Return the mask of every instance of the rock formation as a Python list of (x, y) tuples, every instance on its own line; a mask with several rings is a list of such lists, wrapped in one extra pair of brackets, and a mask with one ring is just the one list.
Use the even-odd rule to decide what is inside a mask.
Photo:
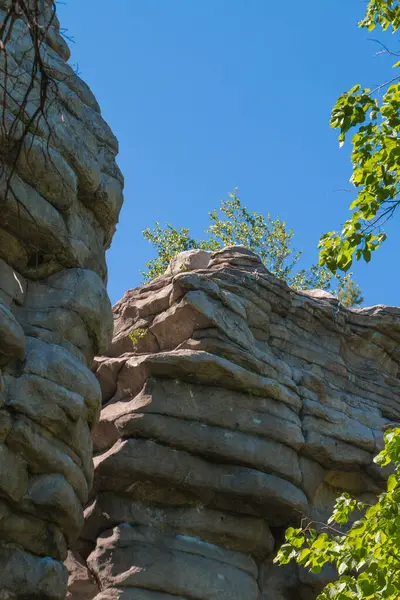
[(74, 544), (83, 524), (83, 511), (93, 479), (91, 428), (98, 418), (101, 397), (99, 385), (89, 367), (95, 354), (106, 351), (112, 332), (112, 313), (105, 287), (106, 276), (105, 253), (114, 232), (122, 199), (122, 177), (115, 161), (117, 141), (100, 115), (99, 106), (87, 86), (67, 63), (70, 51), (61, 35), (52, 0), (26, 0), (24, 6), (30, 13), (29, 25), (21, 3), (10, 0), (0, 0), (1, 43), (0, 48), (0, 458), (0, 598), (10, 600), (62, 600), (66, 595), (67, 571), (63, 565), (69, 545)]
[(191, 253), (173, 262), (167, 274), (140, 288), (129, 290), (114, 308), (114, 338), (107, 355), (96, 359), (94, 368), (102, 389), (103, 401), (100, 422), (94, 429), (95, 479), (78, 553), (69, 557), (71, 600), (274, 600), (315, 599), (320, 581), (295, 568), (280, 569), (271, 565), (275, 550), (281, 542), (285, 527), (306, 515), (317, 520), (325, 519), (340, 491), (346, 490), (368, 502), (383, 488), (385, 474), (371, 462), (382, 443), (382, 427), (400, 418), (398, 366), (400, 334), (400, 309), (381, 306), (355, 310), (347, 310), (331, 295), (318, 291), (297, 293), (269, 273), (256, 255), (242, 247), (230, 247), (212, 255)]

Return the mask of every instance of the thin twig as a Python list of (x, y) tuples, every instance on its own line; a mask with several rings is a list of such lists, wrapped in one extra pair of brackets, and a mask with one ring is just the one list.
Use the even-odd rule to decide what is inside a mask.
[(373, 90), (370, 92), (370, 96), (371, 95), (375, 93), (383, 88), (400, 79), (400, 75), (397, 76), (378, 86)]
[(400, 53), (397, 53), (392, 51), (384, 44), (379, 40), (370, 38), (368, 38), (369, 40), (378, 44), (383, 48), (385, 52), (393, 56), (400, 57)]

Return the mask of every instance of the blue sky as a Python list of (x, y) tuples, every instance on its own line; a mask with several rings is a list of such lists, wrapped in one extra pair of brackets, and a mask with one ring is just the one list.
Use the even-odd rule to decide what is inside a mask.
[[(330, 110), (337, 96), (357, 82), (369, 88), (390, 78), (392, 60), (376, 55), (380, 47), (370, 40), (379, 36), (356, 28), (366, 4), (364, 0), (318, 0), (278, 2), (271, 0), (117, 0), (69, 0), (57, 7), (61, 23), (73, 39), (71, 63), (77, 65), (81, 76), (90, 85), (120, 143), (119, 164), (126, 178), (125, 203), (112, 247), (108, 253), (109, 291), (113, 303), (141, 281), (140, 270), (153, 251), (140, 232), (157, 220), (191, 228), (194, 237), (200, 236), (207, 225), (207, 214), (236, 186), (243, 202), (249, 209), (281, 217), (296, 231), (296, 247), (303, 250), (303, 266), (316, 262), (318, 238), (326, 231), (339, 228), (347, 216), (352, 195), (349, 180), (351, 174), (348, 148), (339, 149), (335, 132), (329, 129)], [(395, 264), (400, 251), (399, 222), (393, 221), (386, 229), (390, 236), (369, 265), (359, 264), (352, 270), (365, 295), (365, 304), (400, 304), (400, 285)], [(397, 40), (387, 34), (382, 38), (395, 50)]]

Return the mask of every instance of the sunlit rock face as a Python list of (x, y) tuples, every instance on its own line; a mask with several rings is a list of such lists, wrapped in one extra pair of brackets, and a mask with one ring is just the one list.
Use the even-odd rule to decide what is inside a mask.
[(400, 418), (398, 366), (400, 333), (400, 309), (382, 306), (348, 311), (333, 296), (317, 292), (297, 293), (269, 273), (256, 255), (242, 247), (231, 247), (209, 256), (182, 256), (165, 275), (145, 286), (128, 291), (114, 308), (114, 339), (106, 356), (95, 359), (95, 372), (102, 388), (103, 404), (99, 425), (94, 429), (95, 465), (94, 488), (85, 513), (85, 524), (80, 543), (81, 555), (70, 556), (70, 599), (177, 600), (314, 600), (324, 579), (314, 579), (294, 568), (279, 569), (271, 563), (286, 527), (307, 516), (319, 521), (325, 520), (337, 495), (345, 489), (363, 500), (372, 500), (384, 484), (384, 474), (371, 462), (382, 443), (382, 427)]
[[(83, 524), (83, 511), (93, 479), (91, 428), (98, 418), (101, 398), (100, 387), (90, 368), (93, 356), (106, 350), (112, 335), (112, 313), (105, 286), (106, 276), (105, 251), (111, 241), (121, 205), (123, 180), (115, 161), (118, 143), (101, 116), (97, 102), (87, 86), (67, 63), (70, 51), (60, 33), (52, 1), (30, 0), (24, 3), (32, 12), (38, 7), (41, 66), (38, 72), (34, 65), (35, 56), (31, 31), (21, 10), (12, 20), (7, 17), (16, 2), (0, 0), (0, 18), (5, 44), (0, 49), (0, 416), (0, 598), (10, 600), (25, 599), (62, 600), (66, 595), (67, 571), (63, 565), (69, 545), (74, 545)], [(38, 112), (43, 99), (43, 80), (48, 82), (43, 110)]]

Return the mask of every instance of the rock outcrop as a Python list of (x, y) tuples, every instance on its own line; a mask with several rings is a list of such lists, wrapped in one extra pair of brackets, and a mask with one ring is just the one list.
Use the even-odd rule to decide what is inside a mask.
[(75, 543), (83, 524), (83, 511), (93, 479), (91, 428), (98, 418), (101, 398), (99, 383), (89, 368), (94, 355), (107, 350), (112, 332), (112, 313), (105, 286), (106, 276), (105, 251), (111, 241), (121, 205), (123, 180), (115, 161), (117, 141), (100, 115), (98, 104), (87, 86), (67, 63), (70, 51), (61, 35), (52, 0), (26, 0), (23, 4), (10, 0), (0, 0), (1, 41), (0, 46), (0, 444), (0, 597), (9, 600), (29, 599), (58, 600), (65, 598), (68, 572), (63, 565), (69, 546)]
[(345, 309), (334, 297), (317, 291), (297, 293), (269, 273), (256, 255), (242, 247), (231, 247), (211, 255), (175, 261), (167, 274), (140, 288), (129, 290), (114, 308), (114, 338), (107, 355), (96, 359), (94, 369), (102, 388), (103, 404), (100, 420), (94, 431), (95, 475), (93, 492), (85, 514), (85, 524), (77, 555), (70, 557), (70, 598), (74, 600), (272, 600), (315, 599), (320, 581), (295, 568), (279, 569), (271, 561), (286, 527), (305, 515), (318, 520), (325, 519), (339, 493), (345, 489), (363, 500), (372, 500), (384, 485), (385, 474), (371, 461), (382, 445), (382, 427), (400, 418), (399, 375), (400, 309), (381, 306), (355, 310)]

